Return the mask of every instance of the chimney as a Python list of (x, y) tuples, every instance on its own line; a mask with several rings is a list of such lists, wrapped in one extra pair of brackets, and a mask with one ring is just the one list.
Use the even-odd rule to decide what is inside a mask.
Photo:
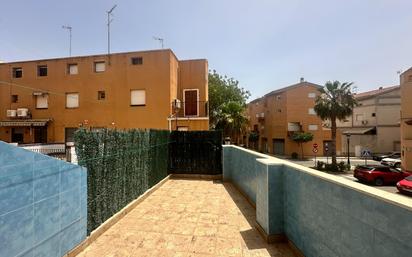
[(303, 76), (302, 78), (301, 76), (300, 81), (300, 83), (303, 83), (305, 81)]
[(379, 90), (382, 90), (383, 88), (384, 87), (379, 87)]

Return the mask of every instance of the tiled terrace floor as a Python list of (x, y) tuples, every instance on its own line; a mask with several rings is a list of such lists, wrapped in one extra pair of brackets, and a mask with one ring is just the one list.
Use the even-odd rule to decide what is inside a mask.
[(202, 180), (170, 179), (117, 223), (108, 230), (77, 256), (81, 257), (128, 256), (183, 256), (187, 257), (192, 256), (294, 256), (287, 244), (269, 244), (265, 243), (254, 226), (255, 216), (255, 210), (231, 184)]

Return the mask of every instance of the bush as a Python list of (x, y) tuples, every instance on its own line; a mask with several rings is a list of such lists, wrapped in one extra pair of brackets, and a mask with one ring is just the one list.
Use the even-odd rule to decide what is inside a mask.
[(346, 162), (340, 162), (338, 165), (338, 171), (340, 172), (344, 172), (350, 169), (351, 168), (347, 166), (350, 166), (344, 163)]
[(316, 165), (316, 169), (321, 171), (324, 170), (325, 163), (321, 161), (317, 161)]
[(325, 164), (325, 170), (328, 171), (333, 172), (337, 172), (339, 171), (339, 167), (338, 165), (334, 165), (331, 163), (332, 164), (327, 163), (329, 164)]
[(298, 159), (298, 153), (294, 152), (291, 154), (291, 158), (294, 159)]

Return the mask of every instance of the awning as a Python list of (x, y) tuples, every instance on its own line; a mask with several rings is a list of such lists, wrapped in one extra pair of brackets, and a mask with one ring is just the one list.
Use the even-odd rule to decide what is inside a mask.
[(370, 127), (364, 128), (364, 127), (362, 128), (354, 128), (348, 129), (343, 131), (342, 134), (347, 135), (359, 135), (372, 134), (376, 134), (376, 128), (374, 127)]
[(49, 121), (51, 121), (51, 119), (26, 119), (22, 120), (4, 120), (0, 121), (0, 127), (30, 127), (32, 126), (37, 127), (41, 127), (46, 126)]

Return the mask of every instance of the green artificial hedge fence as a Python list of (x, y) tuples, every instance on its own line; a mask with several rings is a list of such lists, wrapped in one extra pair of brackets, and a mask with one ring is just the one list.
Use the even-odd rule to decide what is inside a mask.
[(111, 130), (91, 131), (84, 129), (80, 129), (75, 134), (75, 145), (79, 165), (87, 167), (88, 199), (88, 216), (87, 225), (89, 234), (101, 224), (111, 217), (143, 193), (168, 175), (168, 147), (170, 139), (170, 131), (148, 130), (131, 130), (125, 131)]

